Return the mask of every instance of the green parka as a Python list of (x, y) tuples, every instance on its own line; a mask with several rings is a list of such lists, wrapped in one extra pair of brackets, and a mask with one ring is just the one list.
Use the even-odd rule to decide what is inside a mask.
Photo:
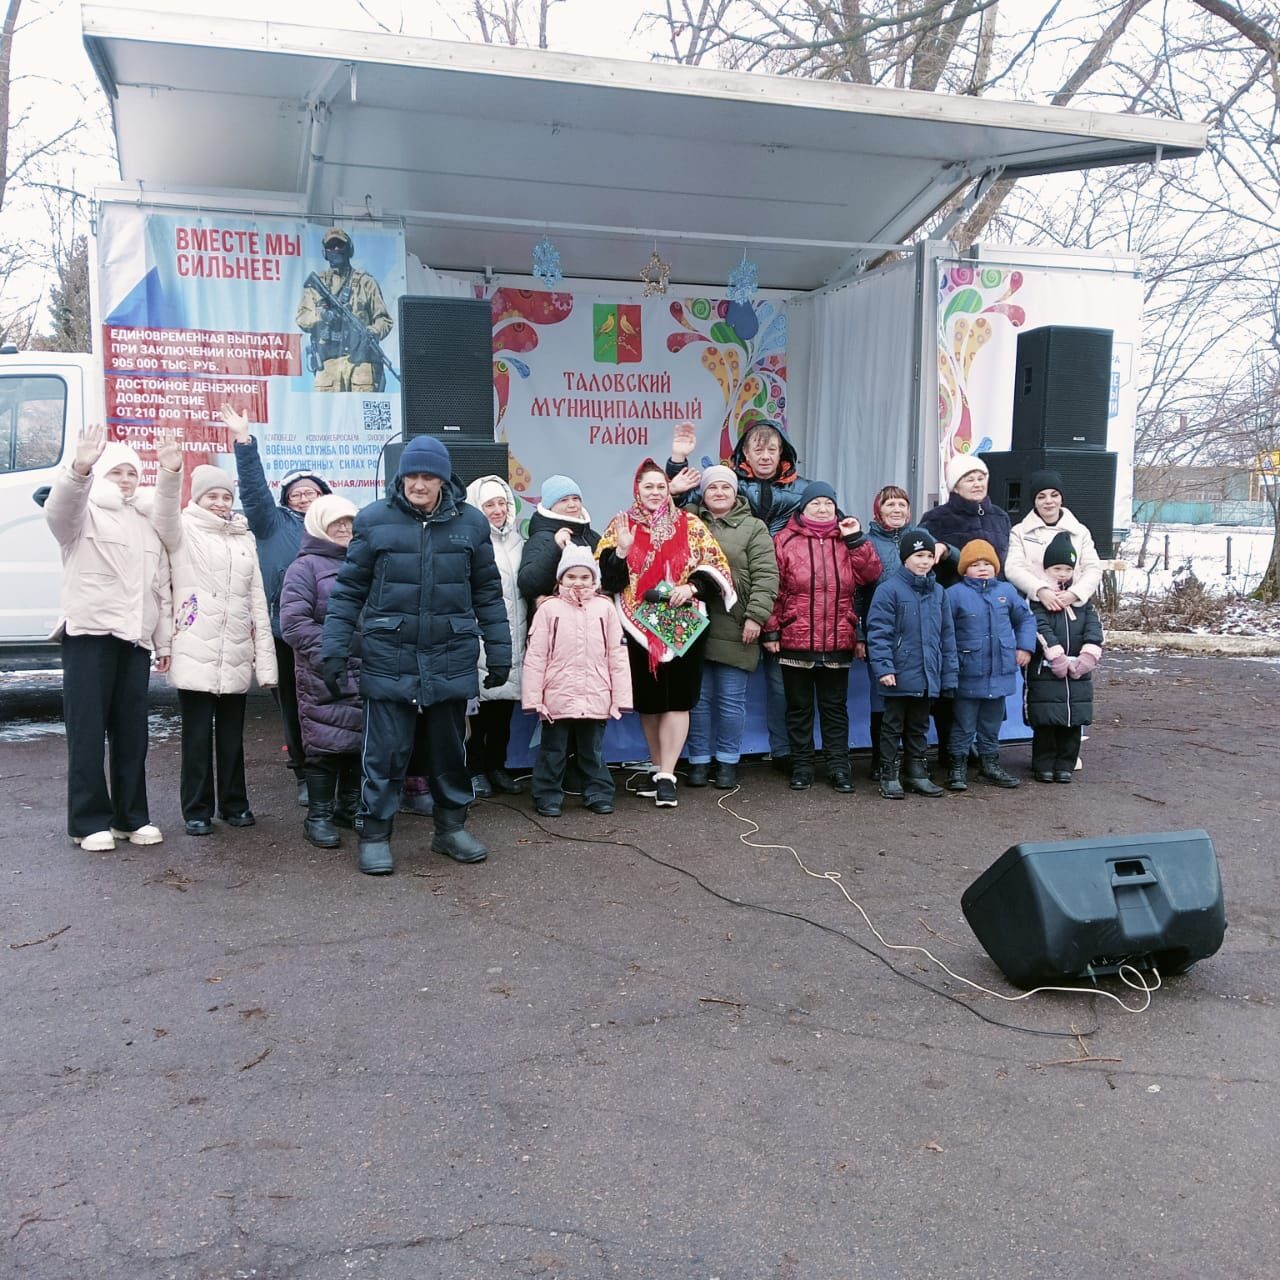
[(763, 627), (770, 615), (779, 585), (779, 576), (772, 538), (765, 523), (753, 515), (746, 498), (739, 494), (733, 508), (723, 518), (712, 515), (700, 500), (692, 509), (707, 526), (725, 553), (732, 571), (737, 603), (727, 612), (722, 600), (716, 592), (706, 602), (709, 617), (704, 659), (753, 672), (760, 660), (760, 643), (745, 645), (741, 639), (744, 622), (749, 619)]

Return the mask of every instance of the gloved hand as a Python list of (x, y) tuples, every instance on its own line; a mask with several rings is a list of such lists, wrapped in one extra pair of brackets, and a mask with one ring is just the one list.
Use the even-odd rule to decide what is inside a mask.
[(1080, 655), (1070, 660), (1070, 678), (1079, 679), (1090, 674), (1096, 667), (1099, 661), (1100, 653), (1094, 645), (1086, 645)]
[(1045, 657), (1049, 662), (1052, 672), (1056, 678), (1067, 679), (1069, 672), (1069, 660), (1062, 645), (1054, 645), (1045, 649)]
[(945, 688), (941, 690), (941, 697), (945, 699), (953, 699), (957, 691), (953, 688)]
[(344, 696), (343, 683), (346, 672), (346, 661), (339, 657), (323, 658), (320, 664), (320, 670), (321, 678), (327, 690), (334, 699), (338, 699)]
[(507, 683), (511, 673), (510, 666), (499, 666), (497, 667), (490, 667), (483, 682), (483, 687), (487, 689), (497, 688)]

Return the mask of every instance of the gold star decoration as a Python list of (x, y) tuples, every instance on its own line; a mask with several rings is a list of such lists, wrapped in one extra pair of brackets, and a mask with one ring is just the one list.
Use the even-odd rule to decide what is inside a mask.
[(644, 284), (643, 296), (666, 295), (670, 273), (670, 263), (663, 261), (655, 247), (647, 264), (639, 273), (639, 278)]

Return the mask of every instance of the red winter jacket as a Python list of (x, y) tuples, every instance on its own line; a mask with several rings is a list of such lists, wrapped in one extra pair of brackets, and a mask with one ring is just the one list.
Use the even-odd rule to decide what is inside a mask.
[(878, 555), (864, 532), (846, 542), (835, 527), (820, 534), (802, 524), (800, 516), (793, 516), (774, 539), (781, 586), (765, 634), (777, 633), (782, 650), (818, 653), (853, 652), (856, 640), (855, 588), (878, 579), (882, 570)]

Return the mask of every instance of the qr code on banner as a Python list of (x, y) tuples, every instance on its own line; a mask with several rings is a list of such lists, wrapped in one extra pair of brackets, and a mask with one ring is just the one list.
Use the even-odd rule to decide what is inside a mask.
[(362, 423), (364, 431), (387, 432), (392, 431), (392, 418), (391, 405), (389, 401), (380, 401), (364, 400), (362, 404)]

